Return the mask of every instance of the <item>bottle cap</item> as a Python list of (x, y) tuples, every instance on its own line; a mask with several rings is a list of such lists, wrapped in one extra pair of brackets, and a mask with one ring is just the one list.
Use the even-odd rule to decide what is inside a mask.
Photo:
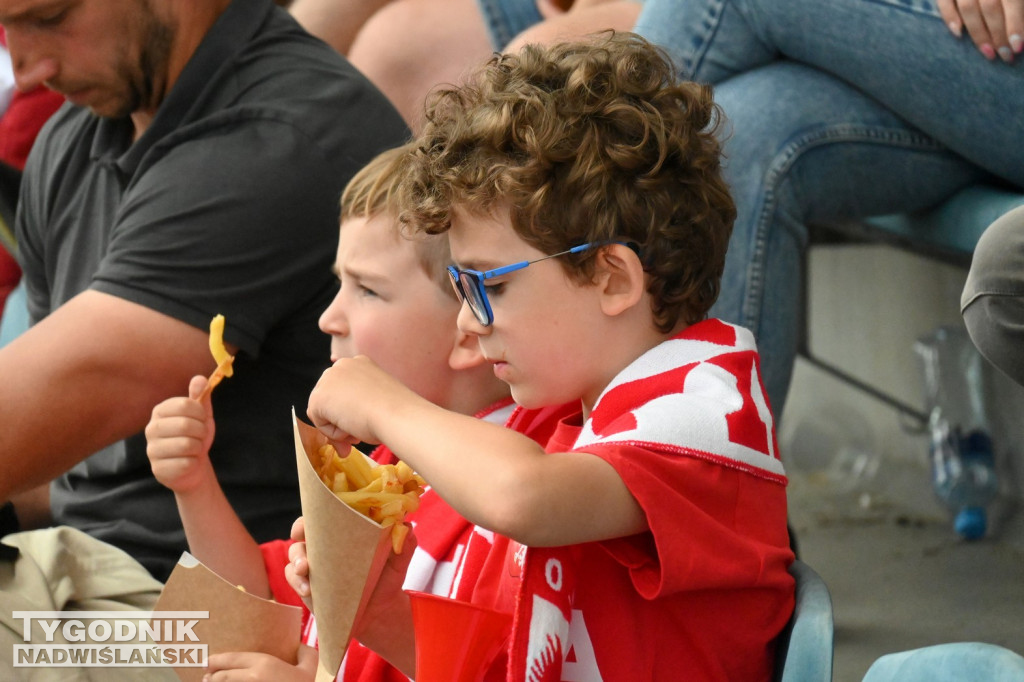
[(960, 511), (955, 518), (954, 527), (957, 533), (968, 540), (973, 540), (981, 538), (985, 535), (987, 523), (985, 508), (977, 507), (967, 507)]

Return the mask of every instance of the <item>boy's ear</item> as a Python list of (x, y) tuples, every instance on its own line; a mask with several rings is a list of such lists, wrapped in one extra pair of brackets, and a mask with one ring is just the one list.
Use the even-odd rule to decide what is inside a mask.
[(601, 249), (598, 256), (596, 282), (600, 289), (602, 310), (606, 315), (615, 316), (627, 311), (641, 302), (646, 291), (646, 278), (641, 261), (634, 250), (623, 244), (614, 243)]
[(480, 348), (477, 336), (468, 334), (456, 328), (454, 337), (453, 346), (449, 356), (448, 362), (451, 369), (456, 371), (472, 369), (483, 364), (485, 359)]

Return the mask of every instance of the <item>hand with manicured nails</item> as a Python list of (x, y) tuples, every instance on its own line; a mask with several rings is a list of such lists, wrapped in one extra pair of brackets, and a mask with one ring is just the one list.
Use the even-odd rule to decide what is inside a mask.
[(979, 0), (937, 0), (938, 7), (951, 32), (959, 38), (965, 29), (973, 42), (987, 59), (994, 60), (997, 56), (1005, 62), (1010, 63), (1024, 51), (1024, 0), (995, 0), (991, 2), (983, 2)]

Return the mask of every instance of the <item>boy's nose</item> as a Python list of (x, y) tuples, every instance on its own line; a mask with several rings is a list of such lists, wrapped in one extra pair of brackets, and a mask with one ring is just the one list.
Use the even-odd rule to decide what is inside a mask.
[(334, 336), (347, 336), (349, 332), (346, 316), (343, 313), (337, 298), (328, 306), (321, 315), (318, 322), (319, 327), (324, 333)]
[(475, 314), (466, 300), (462, 300), (460, 309), (457, 318), (457, 326), (459, 330), (467, 334), (482, 335), (487, 335), (491, 328), (480, 323)]

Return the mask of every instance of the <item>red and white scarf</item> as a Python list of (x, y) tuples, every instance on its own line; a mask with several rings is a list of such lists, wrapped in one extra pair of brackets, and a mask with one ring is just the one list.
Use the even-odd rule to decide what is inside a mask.
[[(696, 457), (785, 484), (786, 478), (778, 452), (771, 413), (760, 377), (759, 360), (751, 332), (717, 320), (708, 320), (692, 326), (641, 356), (620, 373), (603, 392), (575, 442), (573, 450), (596, 451), (605, 443), (627, 444), (677, 455)], [(527, 548), (523, 560), (523, 578), (514, 616), (508, 675), (509, 682), (557, 682), (562, 680), (575, 585), (574, 551), (572, 547)], [(509, 423), (513, 427), (531, 418), (517, 412)]]

